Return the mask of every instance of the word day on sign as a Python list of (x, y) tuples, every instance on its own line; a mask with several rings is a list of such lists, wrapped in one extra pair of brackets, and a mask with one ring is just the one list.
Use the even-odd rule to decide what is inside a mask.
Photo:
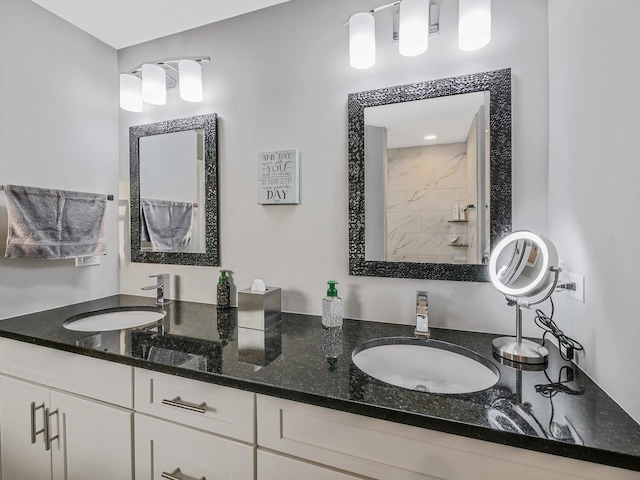
[(258, 153), (257, 184), (257, 198), (258, 204), (266, 205), (273, 204), (299, 204), (299, 150), (288, 150)]

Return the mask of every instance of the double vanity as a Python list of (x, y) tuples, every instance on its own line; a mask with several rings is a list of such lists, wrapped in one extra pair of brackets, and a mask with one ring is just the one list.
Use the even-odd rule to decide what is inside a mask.
[[(552, 346), (546, 368), (515, 369), (492, 356), (491, 334), (431, 329), (431, 338), (476, 352), (498, 379), (494, 386), (470, 393), (429, 393), (427, 388), (401, 388), (371, 377), (357, 367), (351, 355), (368, 351), (372, 340), (414, 336), (414, 326), (345, 320), (342, 330), (324, 329), (316, 316), (283, 313), (281, 322), (264, 331), (238, 328), (236, 309), (217, 310), (214, 305), (174, 301), (164, 307), (167, 315), (145, 328), (97, 331), (75, 331), (63, 326), (69, 319), (82, 320), (87, 312), (138, 306), (152, 313), (155, 308), (150, 298), (120, 295), (0, 321), (0, 415), (3, 480), (18, 478), (90, 478), (100, 467), (100, 478), (241, 479), (272, 480), (286, 478), (335, 479), (462, 479), (469, 478), (640, 479), (640, 426), (572, 363), (563, 361)], [(437, 356), (445, 372), (447, 359)]]

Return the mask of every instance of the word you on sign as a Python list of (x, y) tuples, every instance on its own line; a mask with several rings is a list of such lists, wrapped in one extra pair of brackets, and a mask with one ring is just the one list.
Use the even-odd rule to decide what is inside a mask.
[(299, 204), (299, 151), (295, 149), (293, 150), (287, 150), (268, 152), (262, 152), (258, 154), (257, 182), (257, 192), (258, 204), (268, 205), (269, 204)]

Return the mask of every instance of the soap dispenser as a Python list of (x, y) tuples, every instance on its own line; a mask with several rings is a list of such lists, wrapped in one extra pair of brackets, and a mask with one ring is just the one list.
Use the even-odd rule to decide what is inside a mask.
[(220, 270), (220, 275), (219, 280), (217, 286), (217, 308), (226, 308), (230, 307), (230, 287), (229, 280), (227, 276), (228, 270)]
[(327, 283), (329, 284), (329, 288), (327, 291), (327, 295), (322, 301), (322, 323), (324, 327), (342, 327), (343, 323), (343, 314), (342, 299), (338, 295), (337, 289), (334, 286), (339, 283), (330, 279)]

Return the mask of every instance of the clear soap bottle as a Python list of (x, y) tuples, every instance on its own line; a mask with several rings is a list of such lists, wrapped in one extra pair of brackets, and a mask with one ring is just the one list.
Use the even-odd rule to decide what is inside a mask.
[(328, 281), (329, 287), (327, 291), (327, 296), (322, 301), (322, 323), (324, 327), (342, 327), (343, 323), (343, 312), (342, 299), (338, 295), (337, 289), (334, 287), (339, 282), (331, 280)]

